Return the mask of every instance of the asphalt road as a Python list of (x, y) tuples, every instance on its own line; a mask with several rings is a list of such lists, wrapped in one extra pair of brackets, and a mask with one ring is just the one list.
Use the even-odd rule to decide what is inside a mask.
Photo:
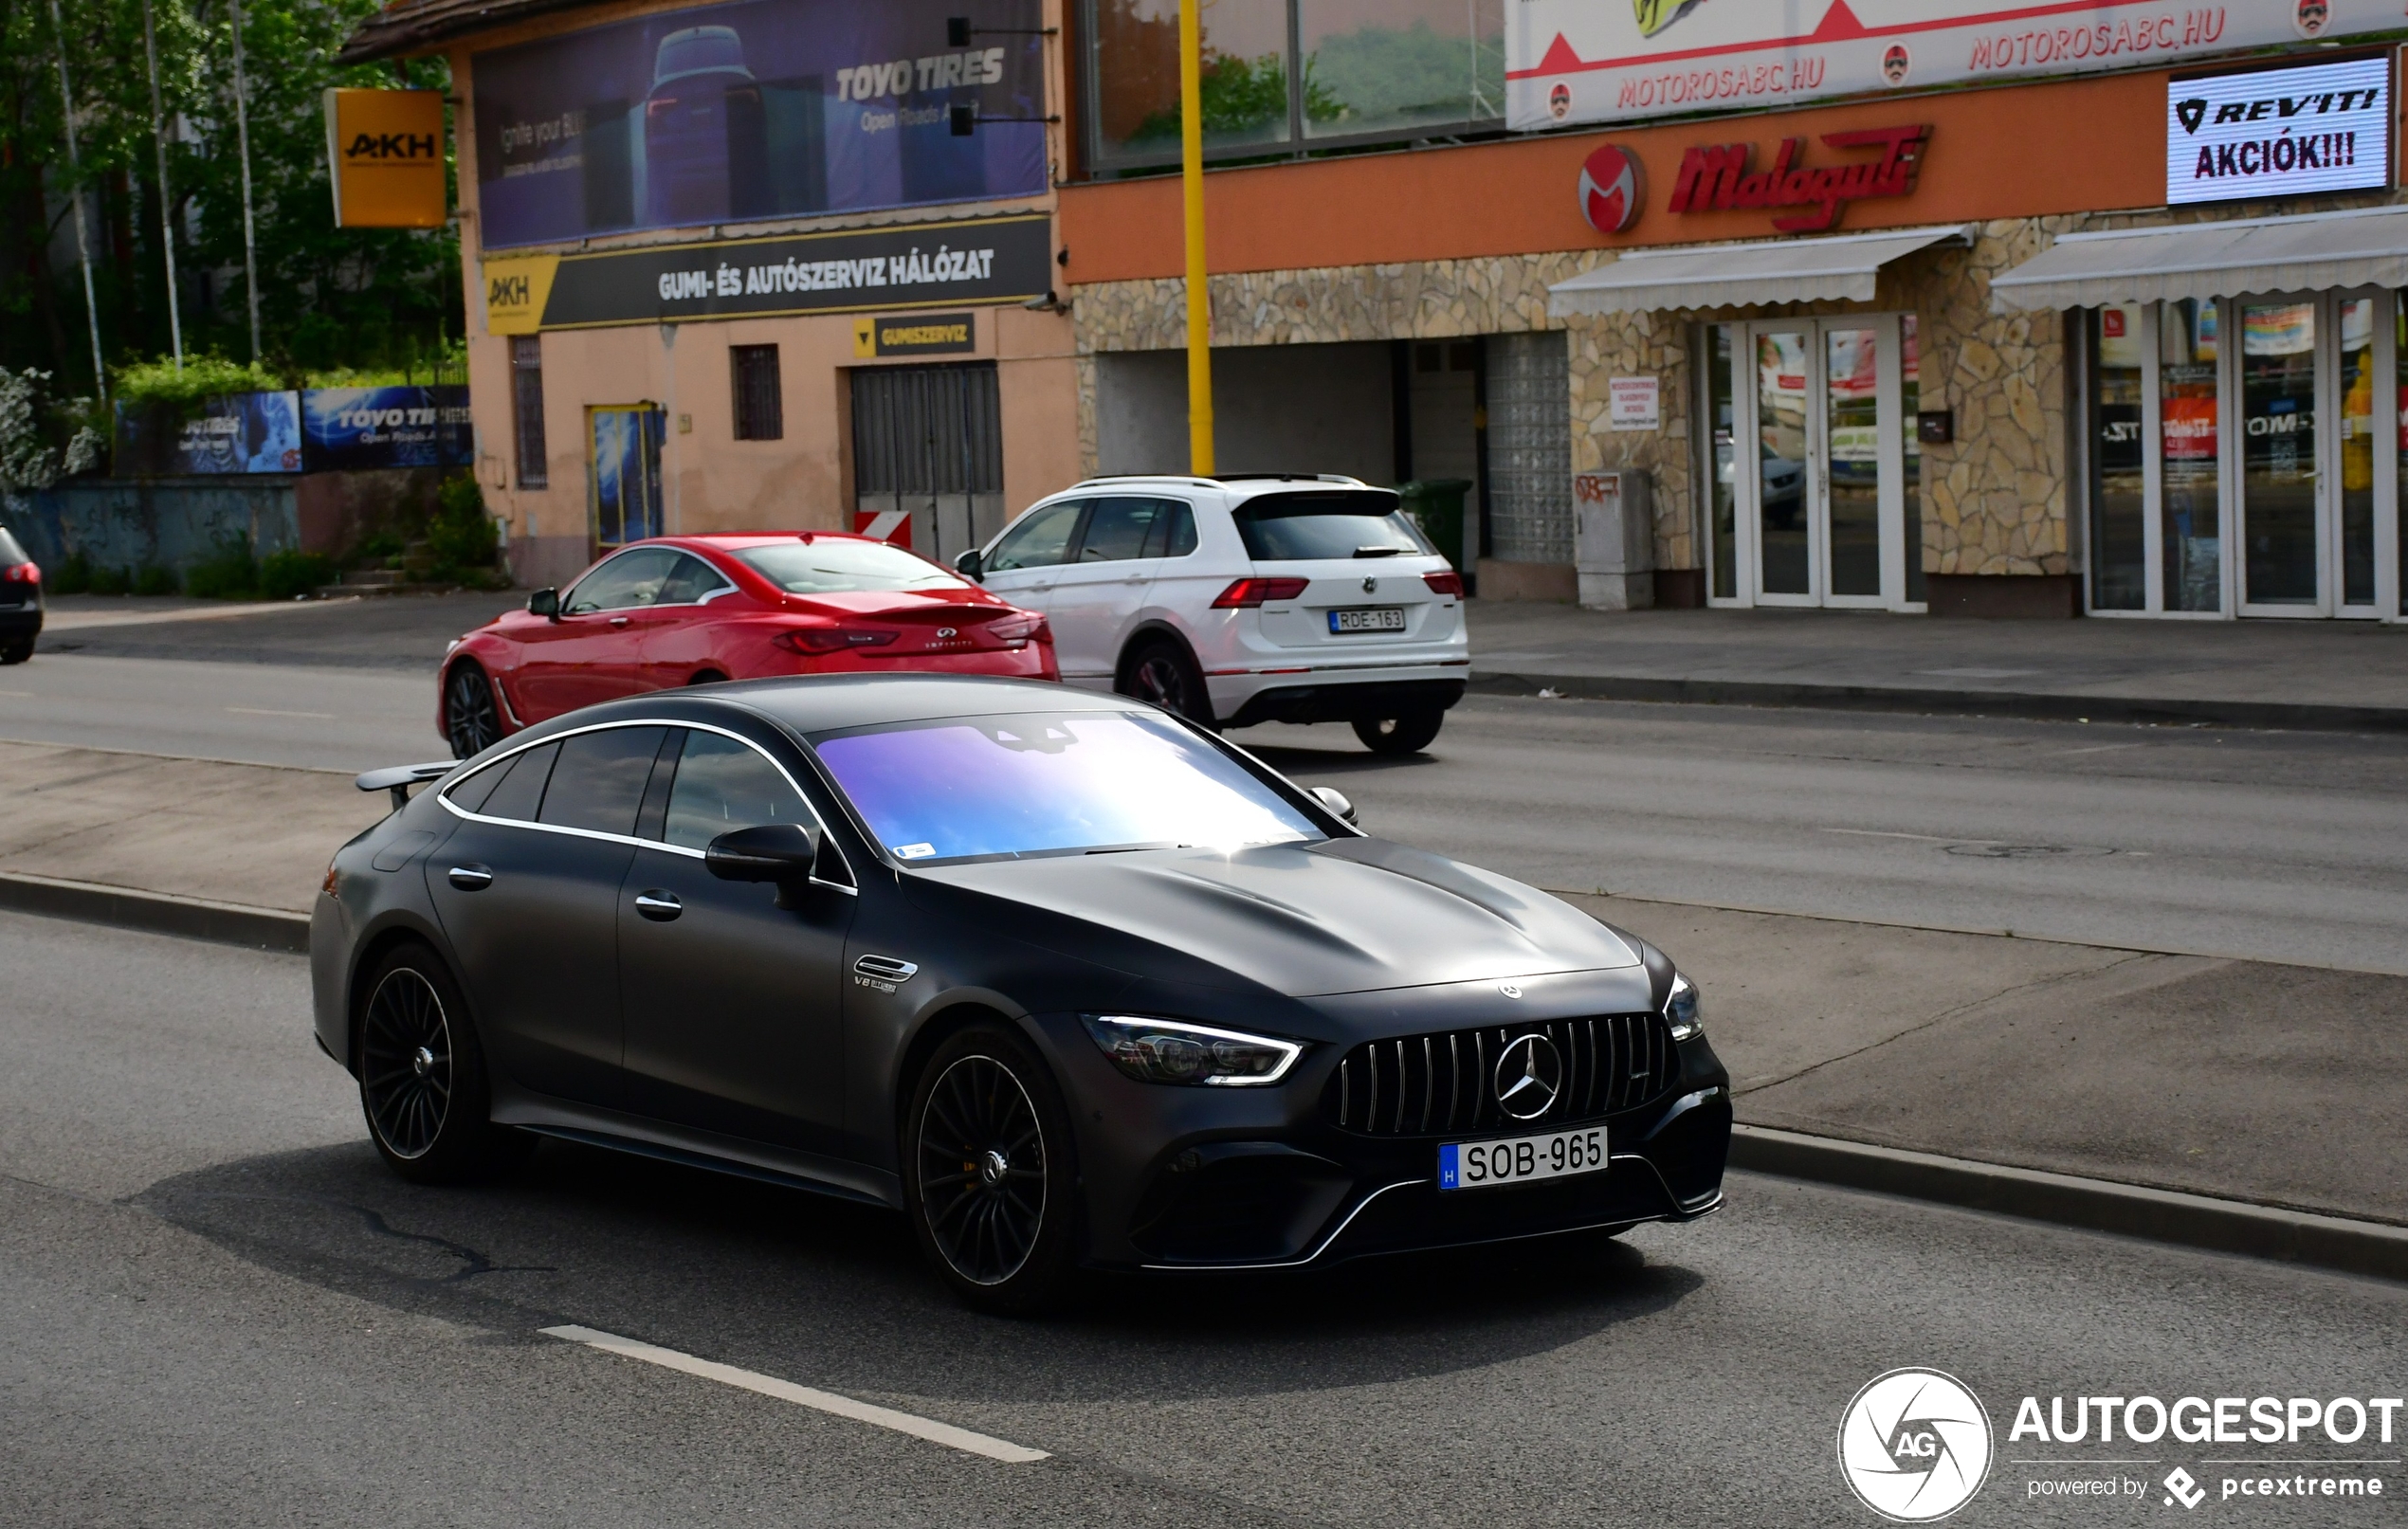
[[(1840, 1411), (1866, 1380), (1899, 1364), (1950, 1370), (1989, 1404), (1999, 1464), (1958, 1523), (2122, 1523), (2162, 1515), (2159, 1498), (2032, 1502), (2032, 1480), (2231, 1474), (2191, 1447), (2037, 1446), (2006, 1438), (2021, 1395), (2398, 1395), (2408, 1374), (2408, 1289), (1741, 1174), (1724, 1213), (1690, 1227), (1642, 1229), (1620, 1243), (1353, 1265), (1316, 1279), (1099, 1283), (1071, 1316), (1017, 1323), (964, 1314), (924, 1275), (894, 1217), (813, 1196), (555, 1144), (499, 1186), (416, 1190), (387, 1174), (364, 1142), (349, 1083), (306, 1040), (306, 970), (299, 959), (4, 914), (0, 922), (0, 1522), (80, 1524), (828, 1524), (1868, 1525), (1832, 1458)], [(576, 1323), (1004, 1439), (1051, 1457), (1013, 1465), (540, 1336)], [(2220, 1457), (2381, 1458), (2394, 1465), (2279, 1469), (2389, 1477), (2382, 1502), (2249, 1504), (2252, 1522), (2399, 1522), (2401, 1447), (2354, 1448), (2220, 1447)], [(2149, 1465), (2024, 1465), (2024, 1460), (2148, 1460)]]
[[(1343, 728), (1259, 727), (1231, 736), (1300, 779), (1346, 791), (1375, 831), (1449, 852), (1550, 887), (1617, 894), (2380, 972), (2408, 974), (2408, 776), (2396, 737), (1471, 697), (1459, 707), (1426, 758), (1377, 761)], [(447, 638), (490, 614), (501, 596), (454, 596), (59, 632), (31, 664), (0, 672), (0, 737), (351, 770), (444, 755), (432, 727), (432, 668)]]

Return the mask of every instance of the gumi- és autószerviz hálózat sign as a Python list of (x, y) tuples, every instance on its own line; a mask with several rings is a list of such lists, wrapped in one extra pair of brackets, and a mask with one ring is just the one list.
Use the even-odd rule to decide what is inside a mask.
[(2282, 196), (2389, 184), (2392, 108), (2391, 61), (2379, 55), (2290, 67), (2171, 79), (2166, 89), (2166, 201), (2177, 204)]

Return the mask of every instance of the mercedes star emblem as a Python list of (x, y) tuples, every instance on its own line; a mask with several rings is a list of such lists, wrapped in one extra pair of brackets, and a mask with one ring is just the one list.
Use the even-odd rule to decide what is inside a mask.
[(1361, 587), (1364, 593), (1371, 593), (1376, 592), (1377, 585), (1377, 578), (1371, 576), (1367, 576), (1362, 580)]
[(1562, 1083), (1562, 1069), (1560, 1055), (1550, 1040), (1542, 1034), (1526, 1034), (1509, 1043), (1499, 1057), (1494, 1079), (1495, 1094), (1500, 1108), (1514, 1119), (1528, 1120), (1543, 1115), (1555, 1102)]

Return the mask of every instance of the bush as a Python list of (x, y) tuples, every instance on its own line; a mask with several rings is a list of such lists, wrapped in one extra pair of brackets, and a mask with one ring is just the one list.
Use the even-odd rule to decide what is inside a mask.
[(472, 477), (464, 474), (445, 481), (438, 492), (437, 511), (429, 522), (427, 536), (434, 577), (440, 582), (484, 582), (483, 573), (495, 564), (499, 545), (495, 523), (486, 514), (481, 489)]
[(137, 595), (152, 596), (173, 595), (179, 592), (179, 580), (173, 570), (157, 565), (146, 565), (136, 573), (133, 583), (133, 592)]
[(123, 595), (131, 592), (133, 586), (132, 576), (126, 569), (100, 567), (91, 571), (88, 585), (89, 593), (102, 595)]
[(188, 355), (180, 370), (168, 358), (129, 366), (114, 375), (117, 398), (130, 405), (155, 403), (188, 409), (211, 396), (283, 390), (283, 381), (256, 364), (238, 364), (213, 354)]
[(215, 551), (188, 569), (185, 579), (186, 592), (197, 597), (230, 599), (250, 598), (258, 590), (260, 572), (247, 537), (239, 536), (219, 540)]
[(258, 562), (257, 593), (267, 599), (287, 600), (309, 593), (319, 588), (336, 582), (338, 575), (335, 561), (324, 555), (287, 549), (271, 554)]
[(57, 594), (80, 594), (91, 592), (94, 570), (87, 555), (80, 550), (69, 555), (53, 569), (45, 571), (45, 584), (49, 592)]

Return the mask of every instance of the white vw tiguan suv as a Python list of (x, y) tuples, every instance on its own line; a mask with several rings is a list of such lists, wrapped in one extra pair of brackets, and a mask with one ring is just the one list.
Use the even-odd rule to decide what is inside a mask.
[(1250, 476), (1218, 479), (1163, 476), (1093, 479), (1036, 503), (986, 546), (960, 555), (957, 566), (998, 595), (1049, 617), (1065, 683), (1146, 699), (1209, 725), (1238, 728), (1264, 721), (1348, 722), (1372, 750), (1405, 755), (1427, 747), (1466, 688), (1469, 663), (1461, 577), (1401, 512), (1397, 493), (1342, 477)]

